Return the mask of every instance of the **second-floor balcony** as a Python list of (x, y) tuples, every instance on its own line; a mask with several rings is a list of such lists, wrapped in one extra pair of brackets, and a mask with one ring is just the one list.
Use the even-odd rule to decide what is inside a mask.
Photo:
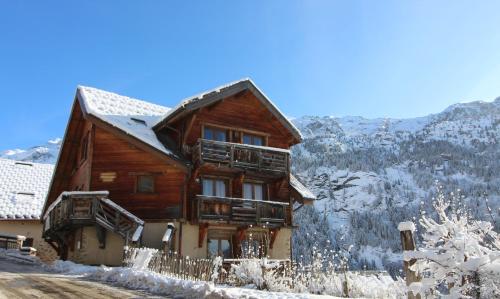
[(290, 221), (289, 216), (290, 212), (289, 207), (289, 203), (264, 200), (258, 200), (235, 198), (213, 196), (197, 195), (194, 202), (197, 220), (201, 222), (209, 222), (209, 221), (250, 225), (265, 225), (269, 227), (273, 227), (287, 225)]
[(281, 175), (289, 173), (290, 164), (289, 159), (289, 150), (269, 147), (217, 141), (204, 139), (199, 139), (193, 151), (193, 161), (202, 164), (208, 162), (221, 164), (233, 168), (237, 168), (245, 170), (251, 170), (259, 172), (267, 172)]

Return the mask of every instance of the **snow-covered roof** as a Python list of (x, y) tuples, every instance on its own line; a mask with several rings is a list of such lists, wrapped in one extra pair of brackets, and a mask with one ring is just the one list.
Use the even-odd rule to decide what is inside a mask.
[(168, 148), (159, 140), (152, 128), (163, 116), (170, 111), (170, 108), (162, 106), (110, 92), (97, 89), (92, 87), (78, 86), (78, 92), (81, 98), (83, 107), (86, 113), (94, 116), (145, 143), (165, 154), (178, 158), (174, 152)]
[(297, 179), (294, 175), (290, 174), (290, 183), (291, 187), (295, 189), (302, 197), (303, 198), (309, 200), (316, 200), (316, 196), (306, 187)]
[(170, 110), (160, 119), (157, 122), (154, 126), (158, 126), (162, 123), (168, 122), (172, 118), (185, 111), (196, 109), (222, 99), (227, 96), (233, 93), (236, 93), (242, 90), (248, 89), (252, 90), (259, 100), (265, 104), (277, 117), (284, 126), (288, 128), (299, 141), (302, 140), (302, 136), (300, 132), (297, 128), (262, 91), (257, 86), (250, 78), (244, 78), (239, 80), (228, 83), (190, 97), (184, 99), (176, 106)]
[(54, 168), (52, 164), (43, 164), (27, 162), (23, 162), (5, 159), (0, 159), (0, 220), (25, 219), (39, 219), (48, 189)]

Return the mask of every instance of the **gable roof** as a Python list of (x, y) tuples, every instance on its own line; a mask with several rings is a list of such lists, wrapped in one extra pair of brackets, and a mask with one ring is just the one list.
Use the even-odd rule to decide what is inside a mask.
[(267, 107), (280, 122), (284, 126), (288, 129), (298, 142), (302, 141), (302, 136), (299, 130), (295, 126), (277, 107), (255, 84), (250, 78), (245, 78), (218, 87), (190, 97), (183, 100), (178, 105), (167, 112), (153, 127), (155, 129), (159, 128), (173, 120), (183, 116), (194, 110), (204, 107), (228, 97), (239, 93), (246, 90), (250, 91)]
[(173, 149), (169, 148), (159, 140), (153, 129), (153, 125), (157, 123), (162, 116), (169, 112), (170, 108), (106, 91), (95, 88), (82, 86), (78, 86), (77, 91), (77, 96), (80, 102), (82, 109), (86, 115), (90, 115), (98, 119), (130, 136), (144, 143), (159, 152), (177, 160), (183, 161), (183, 158)]
[(26, 219), (33, 220), (40, 219), (40, 217), (54, 168), (52, 164), (43, 164), (10, 160), (4, 159), (0, 159), (0, 193), (0, 220), (15, 220)]

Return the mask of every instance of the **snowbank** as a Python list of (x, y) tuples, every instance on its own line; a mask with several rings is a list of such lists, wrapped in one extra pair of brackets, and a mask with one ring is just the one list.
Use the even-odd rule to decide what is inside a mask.
[(337, 298), (339, 297), (274, 292), (260, 291), (252, 289), (241, 288), (222, 286), (217, 286), (212, 283), (200, 281), (183, 280), (162, 275), (150, 271), (131, 268), (96, 266), (87, 266), (78, 264), (68, 261), (59, 261), (59, 260), (50, 265), (50, 270), (63, 274), (74, 275), (81, 275), (94, 280), (111, 283), (124, 287), (135, 289), (142, 289), (156, 294), (165, 295), (173, 295), (185, 298), (226, 298), (230, 299), (235, 298), (287, 298)]

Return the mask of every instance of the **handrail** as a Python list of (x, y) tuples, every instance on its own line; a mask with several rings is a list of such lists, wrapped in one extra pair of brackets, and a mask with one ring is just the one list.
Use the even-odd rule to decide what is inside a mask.
[(288, 173), (290, 168), (290, 151), (286, 149), (235, 143), (202, 139), (198, 139), (193, 151), (193, 163), (197, 162), (201, 163), (208, 162), (223, 164), (238, 168), (277, 173)]
[(200, 198), (204, 198), (218, 200), (241, 201), (239, 202), (252, 202), (268, 204), (277, 205), (289, 206), (290, 204), (286, 202), (271, 201), (267, 200), (247, 199), (243, 198), (225, 197), (214, 196), (204, 195), (196, 195), (196, 197)]
[(50, 205), (43, 218), (44, 224), (44, 234), (50, 235), (52, 231), (56, 231), (67, 225), (92, 225), (97, 224), (106, 229), (116, 232), (125, 238), (137, 241), (142, 233), (144, 221), (140, 219), (106, 197), (110, 194), (106, 191), (102, 191), (84, 192), (80, 191), (78, 192), (64, 192), (59, 196), (57, 200)]
[(270, 223), (273, 225), (282, 225), (288, 223), (287, 213), (289, 212), (289, 203), (283, 202), (237, 198), (212, 196), (197, 195), (193, 203), (198, 221), (218, 221), (244, 223), (249, 224)]

